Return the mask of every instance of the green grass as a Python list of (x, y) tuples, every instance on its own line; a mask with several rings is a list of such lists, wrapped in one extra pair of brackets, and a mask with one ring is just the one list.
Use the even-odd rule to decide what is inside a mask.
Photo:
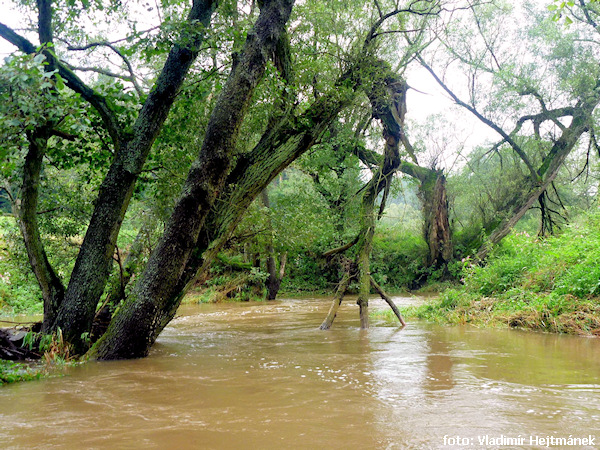
[(464, 261), (463, 286), (444, 290), (438, 298), (418, 307), (404, 309), (403, 314), (407, 317), (445, 323), (516, 327), (550, 332), (600, 336), (600, 213), (594, 212), (568, 227), (558, 236), (540, 240), (523, 233), (517, 233), (507, 237), (488, 260), (485, 266), (474, 265), (470, 260)]

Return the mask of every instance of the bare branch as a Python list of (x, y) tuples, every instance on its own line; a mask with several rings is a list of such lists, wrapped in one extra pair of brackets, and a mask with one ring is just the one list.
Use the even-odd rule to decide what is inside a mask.
[(418, 59), (423, 67), (430, 73), (439, 84), (457, 104), (468, 110), (482, 122), (491, 128), (503, 137), (504, 141), (510, 144), (513, 149), (521, 159), (528, 169), (533, 180), (538, 180), (539, 177), (537, 172), (533, 167), (526, 154), (514, 140), (511, 136), (507, 134), (504, 130), (492, 121), (484, 116), (472, 106), (459, 99), (438, 76), (432, 68), (426, 63), (422, 57), (418, 56)]
[(85, 72), (92, 72), (108, 76), (108, 77), (121, 79), (132, 83), (139, 97), (142, 97), (144, 94), (141, 88), (137, 82), (136, 78), (131, 75), (123, 75), (112, 72), (109, 70), (100, 68), (92, 67), (88, 67), (74, 66), (64, 61), (60, 61), (74, 71)]
[(323, 257), (327, 258), (340, 253), (344, 252), (349, 249), (356, 244), (359, 240), (361, 235), (359, 234), (351, 241), (341, 246), (327, 251), (322, 254)]
[[(142, 97), (143, 95), (143, 91), (139, 85), (133, 69), (132, 65), (127, 57), (118, 49), (110, 42), (95, 42), (82, 47), (72, 47), (70, 46), (66, 49), (73, 51), (81, 51), (96, 47), (107, 47), (119, 56), (123, 61), (126, 66), (128, 71), (130, 75), (128, 81), (132, 82), (139, 96)], [(110, 75), (109, 76), (125, 79), (122, 76)]]

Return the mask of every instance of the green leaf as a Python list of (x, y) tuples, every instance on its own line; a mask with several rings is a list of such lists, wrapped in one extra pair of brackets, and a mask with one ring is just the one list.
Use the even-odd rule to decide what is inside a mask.
[(55, 74), (55, 78), (56, 86), (57, 90), (62, 91), (64, 88), (65, 87), (64, 82), (61, 76), (57, 73)]

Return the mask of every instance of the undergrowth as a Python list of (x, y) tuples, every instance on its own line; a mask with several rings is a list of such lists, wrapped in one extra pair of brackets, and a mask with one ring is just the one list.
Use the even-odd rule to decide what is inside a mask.
[(28, 365), (30, 364), (3, 360), (0, 359), (0, 385), (2, 385), (22, 381), (28, 381), (38, 379), (43, 375), (43, 371), (38, 368)]
[(439, 298), (417, 308), (407, 308), (402, 312), (407, 316), (440, 322), (492, 326), (506, 326), (560, 333), (600, 336), (600, 213), (596, 212), (585, 216), (565, 229), (560, 235), (542, 239), (519, 233), (508, 236), (489, 258), (485, 266), (477, 265), (468, 260), (463, 261), (463, 286), (445, 290)]

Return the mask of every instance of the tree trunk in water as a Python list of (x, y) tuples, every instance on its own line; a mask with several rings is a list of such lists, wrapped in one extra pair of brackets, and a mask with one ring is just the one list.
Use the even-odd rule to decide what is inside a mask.
[(268, 250), (269, 254), (267, 258), (267, 263), (268, 277), (266, 281), (267, 294), (266, 297), (267, 300), (275, 300), (281, 285), (282, 280), (285, 274), (285, 268), (287, 260), (287, 253), (283, 253), (280, 255), (279, 270), (277, 270), (277, 263), (273, 247), (269, 245)]
[(348, 272), (345, 272), (339, 285), (335, 295), (332, 302), (330, 309), (326, 318), (319, 328), (322, 330), (326, 330), (330, 329), (336, 317), (339, 308), (343, 300), (343, 298), (353, 278)]
[(357, 263), (359, 290), (357, 302), (359, 310), (361, 328), (365, 329), (369, 327), (368, 309), (368, 303), (371, 285), (370, 262), (370, 258), (375, 227), (376, 223), (374, 205), (377, 193), (378, 193), (375, 184), (369, 183), (370, 185), (364, 194), (361, 209), (361, 222), (362, 222), (360, 234), (361, 237), (358, 243), (358, 248)]
[[(362, 81), (366, 69), (378, 61), (364, 55), (351, 64), (336, 83), (338, 87), (327, 95), (323, 95), (298, 117), (289, 114), (267, 130), (259, 142), (250, 153), (238, 156), (235, 167), (231, 171), (219, 196), (220, 201), (213, 206), (200, 234), (200, 239), (174, 289), (172, 297), (162, 300), (165, 305), (162, 310), (156, 309), (156, 326), (144, 352), (140, 352), (141, 356), (146, 353), (160, 332), (174, 316), (186, 290), (192, 285), (197, 276), (206, 271), (224, 244), (241, 220), (245, 211), (252, 202), (282, 170), (311, 148), (327, 129), (345, 106), (349, 105), (356, 95), (356, 90)], [(119, 320), (123, 320), (123, 324), (111, 326), (114, 341), (118, 335), (128, 336), (128, 320), (115, 318)], [(130, 311), (121, 310), (119, 315), (135, 316), (139, 313), (135, 302), (129, 302)], [(108, 349), (109, 345), (99, 342), (97, 347), (90, 353), (98, 355), (98, 349), (101, 345)]]
[(264, 207), (269, 210), (267, 218), (267, 234), (268, 232), (266, 251), (266, 265), (268, 276), (267, 280), (265, 282), (265, 286), (267, 290), (266, 297), (267, 300), (275, 300), (281, 285), (282, 280), (285, 273), (285, 267), (287, 259), (287, 254), (283, 253), (280, 257), (279, 271), (277, 268), (277, 264), (273, 242), (273, 227), (271, 217), (271, 210), (269, 197), (266, 187), (261, 193), (261, 199)]
[[(170, 52), (161, 73), (147, 98), (133, 127), (133, 136), (129, 139), (118, 138), (116, 156), (101, 186), (92, 217), (74, 267), (64, 300), (61, 305), (52, 330), (61, 329), (66, 340), (72, 343), (78, 352), (85, 350), (85, 345), (80, 335), (90, 330), (98, 302), (104, 290), (109, 275), (116, 242), (122, 222), (134, 189), (134, 185), (152, 146), (161, 128), (191, 66), (198, 54), (199, 47), (204, 38), (203, 33), (198, 33), (187, 46), (175, 45)], [(216, 2), (213, 0), (195, 0), (188, 16), (188, 22), (198, 22), (208, 27)]]
[(377, 282), (371, 277), (371, 284), (373, 287), (379, 294), (382, 299), (386, 301), (386, 302), (390, 307), (400, 322), (403, 328), (406, 324), (406, 323), (400, 312), (395, 304), (389, 296)]
[(192, 286), (196, 278), (206, 272), (222, 247), (233, 232), (251, 203), (270, 182), (295, 160), (311, 148), (323, 134), (345, 106), (349, 105), (355, 97), (365, 67), (370, 65), (372, 59), (363, 58), (353, 63), (336, 84), (345, 88), (337, 88), (328, 94), (323, 95), (299, 116), (287, 115), (266, 131), (260, 141), (250, 153), (239, 156), (225, 183), (226, 188), (221, 191), (219, 198), (207, 218), (200, 235), (197, 246), (190, 257), (185, 269), (179, 280), (173, 297), (168, 301), (169, 309), (162, 312), (162, 317), (157, 333), (161, 331), (175, 315), (184, 292)]
[(43, 158), (46, 152), (46, 148), (50, 130), (43, 128), (39, 128), (28, 133), (29, 146), (24, 165), (20, 204), (15, 205), (19, 225), (24, 241), (31, 267), (35, 275), (42, 292), (44, 312), (42, 331), (46, 334), (54, 322), (61, 301), (64, 295), (64, 286), (49, 263), (40, 235), (37, 217), (37, 210), (40, 178)]
[[(370, 90), (367, 94), (371, 102), (374, 117), (382, 121), (385, 144), (383, 158), (380, 158), (378, 170), (374, 172), (373, 176), (365, 186), (361, 204), (359, 237), (357, 245), (356, 268), (356, 275), (359, 285), (359, 293), (357, 302), (359, 309), (361, 328), (365, 329), (369, 327), (368, 310), (368, 301), (371, 285), (370, 258), (377, 217), (375, 209), (375, 202), (380, 192), (388, 188), (394, 173), (400, 165), (399, 145), (402, 139), (402, 126), (405, 110), (406, 83), (390, 72), (388, 67), (382, 66), (376, 77), (371, 78)], [(326, 329), (330, 326), (337, 310), (335, 298), (330, 313), (320, 329)], [(384, 210), (386, 197), (384, 194), (379, 209), (380, 213)]]
[(104, 336), (96, 345), (94, 352), (98, 359), (116, 359), (142, 357), (146, 355), (162, 329), (165, 316), (170, 316), (175, 303), (179, 303), (179, 282), (193, 250), (196, 246), (201, 228), (220, 190), (224, 187), (242, 122), (254, 91), (264, 72), (268, 56), (272, 54), (289, 18), (293, 2), (285, 0), (265, 1), (254, 27), (248, 34), (245, 46), (226, 83), (213, 110), (198, 159), (194, 162), (163, 236), (151, 256), (145, 269), (132, 294), (123, 305)]

